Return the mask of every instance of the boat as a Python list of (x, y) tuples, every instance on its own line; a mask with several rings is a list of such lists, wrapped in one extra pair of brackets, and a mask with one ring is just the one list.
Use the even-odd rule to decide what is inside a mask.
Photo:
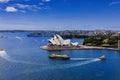
[(52, 54), (48, 56), (50, 57), (48, 58), (53, 59), (66, 59), (64, 60), (71, 58), (69, 56), (64, 54), (65, 55), (56, 54)]
[(0, 51), (3, 51), (5, 49), (0, 48)]
[(105, 55), (101, 55), (103, 56), (99, 57), (100, 60), (105, 60), (106, 59)]

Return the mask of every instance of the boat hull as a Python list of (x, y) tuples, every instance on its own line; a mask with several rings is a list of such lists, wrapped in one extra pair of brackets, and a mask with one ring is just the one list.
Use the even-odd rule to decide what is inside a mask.
[(48, 58), (53, 59), (61, 59), (65, 60), (70, 59), (70, 57), (66, 55), (61, 55), (53, 54), (48, 56), (50, 57)]
[(105, 60), (106, 58), (104, 54), (103, 56), (99, 57), (100, 60)]

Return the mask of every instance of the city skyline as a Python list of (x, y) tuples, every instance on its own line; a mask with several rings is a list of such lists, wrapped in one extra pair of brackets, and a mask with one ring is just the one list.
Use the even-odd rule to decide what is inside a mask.
[(120, 30), (120, 22), (119, 24), (120, 18), (120, 0), (0, 0), (0, 29), (3, 30), (44, 30), (94, 30), (98, 29), (113, 30)]

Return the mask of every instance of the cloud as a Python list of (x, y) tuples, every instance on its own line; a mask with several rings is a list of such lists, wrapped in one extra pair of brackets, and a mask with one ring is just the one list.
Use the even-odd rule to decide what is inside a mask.
[(20, 12), (26, 12), (26, 10), (33, 11), (43, 10), (51, 8), (48, 6), (44, 6), (46, 5), (39, 3), (41, 4), (36, 5), (32, 5), (24, 4), (14, 4), (14, 6), (18, 9), (19, 9)]
[(14, 5), (22, 9), (29, 8), (31, 8), (31, 6), (29, 5), (17, 4)]
[(115, 1), (117, 2), (112, 2), (108, 5), (112, 6), (110, 5), (116, 5), (120, 4), (120, 1)]
[(39, 6), (35, 5), (29, 5), (25, 4), (27, 5), (23, 4), (15, 4), (16, 7), (22, 10), (26, 10), (35, 11), (43, 9)]
[(52, 0), (42, 0), (42, 2), (50, 2)]
[[(0, 7), (0, 11), (13, 12), (20, 12), (24, 13), (28, 11), (37, 11), (46, 10), (50, 9), (50, 6), (45, 4), (46, 3), (42, 2), (35, 4), (27, 4), (28, 2), (26, 4), (16, 3), (9, 4), (8, 2), (8, 5), (6, 5), (2, 4), (3, 7), (1, 9)], [(0, 1), (4, 2), (3, 1), (9, 2), (7, 1), (14, 1), (12, 0), (0, 0)], [(42, 0), (46, 2), (52, 1), (50, 0)], [(23, 0), (26, 1), (30, 1), (28, 0)]]
[(5, 11), (8, 12), (17, 12), (19, 10), (14, 7), (6, 7)]
[(10, 1), (11, 0), (0, 0), (0, 3), (6, 3)]

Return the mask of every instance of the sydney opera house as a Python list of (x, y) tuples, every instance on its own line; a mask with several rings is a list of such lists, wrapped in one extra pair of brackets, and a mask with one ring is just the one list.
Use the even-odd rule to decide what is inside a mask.
[(39, 47), (45, 50), (75, 50), (88, 49), (101, 49), (99, 50), (103, 49), (114, 50), (120, 50), (120, 39), (118, 42), (118, 48), (112, 48), (102, 47), (92, 46), (88, 46), (82, 45), (77, 42), (71, 42), (71, 40), (70, 39), (66, 39), (66, 40), (61, 37), (62, 36), (55, 34), (57, 35), (54, 35), (51, 39), (47, 40), (49, 41), (49, 44), (44, 46)]
[(78, 46), (78, 42), (74, 42), (74, 43), (69, 40), (71, 39), (68, 39), (64, 40), (61, 36), (56, 34), (57, 35), (53, 35), (55, 36), (47, 41), (49, 41), (49, 45), (52, 46), (68, 46), (73, 45), (74, 46)]
[(45, 46), (41, 46), (40, 48), (47, 50), (66, 50), (77, 49), (81, 49), (81, 47), (78, 42), (74, 42), (74, 43), (70, 41), (72, 40), (68, 39), (64, 40), (61, 36), (56, 34), (57, 35), (55, 35), (50, 39), (48, 39), (49, 44)]

